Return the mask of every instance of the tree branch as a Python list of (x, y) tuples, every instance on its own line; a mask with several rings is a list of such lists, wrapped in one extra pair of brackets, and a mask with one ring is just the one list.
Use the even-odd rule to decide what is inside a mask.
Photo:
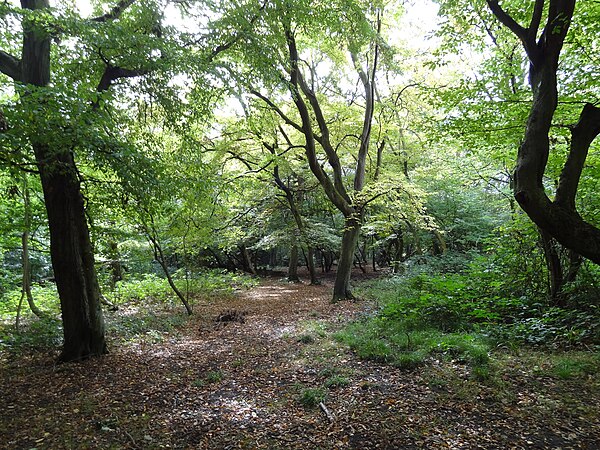
[(593, 141), (600, 133), (600, 108), (588, 103), (584, 106), (577, 124), (573, 126), (571, 131), (572, 135), (570, 151), (560, 176), (555, 198), (555, 203), (571, 209), (575, 211), (575, 199), (578, 185), (584, 165), (590, 146)]
[(119, 18), (124, 11), (136, 1), (134, 0), (120, 0), (109, 12), (101, 16), (96, 17), (91, 19), (91, 21), (97, 22), (101, 23), (111, 21)]
[[(96, 89), (97, 94), (103, 93), (108, 90), (115, 80), (122, 78), (131, 78), (144, 75), (148, 73), (149, 69), (140, 69), (134, 70), (130, 69), (126, 69), (119, 67), (115, 67), (107, 63), (104, 72)], [(99, 108), (100, 102), (100, 96), (93, 101), (92, 105), (93, 109)]]
[(22, 76), (21, 71), (21, 61), (17, 58), (1, 50), (0, 51), (0, 72), (6, 75), (15, 81), (21, 81)]
[(544, 0), (536, 0), (534, 11), (529, 28), (525, 28), (519, 24), (507, 13), (502, 9), (497, 0), (486, 0), (487, 4), (494, 15), (497, 19), (517, 36), (522, 43), (525, 50), (532, 64), (537, 65), (540, 59), (539, 50), (535, 38), (538, 31), (544, 4)]
[(267, 97), (263, 95), (259, 92), (251, 89), (250, 93), (260, 99), (264, 102), (272, 109), (283, 119), (285, 123), (293, 127), (298, 131), (303, 132), (302, 126), (297, 123), (290, 118), (278, 107)]
[(528, 38), (535, 41), (540, 25), (544, 8), (545, 0), (536, 0), (535, 7), (534, 5), (534, 10), (530, 24), (528, 28)]
[[(497, 0), (486, 0), (489, 7), (492, 12), (497, 19), (514, 33), (520, 40), (525, 41), (527, 38), (527, 30), (516, 22), (509, 14), (505, 12), (499, 4)], [(539, 3), (539, 0), (536, 1)]]
[[(345, 190), (341, 176), (341, 169), (334, 168), (334, 183), (318, 162), (316, 150), (315, 137), (313, 130), (309, 111), (300, 91), (301, 88), (309, 100), (320, 125), (325, 125), (325, 131), (328, 131), (322, 113), (320, 118), (323, 122), (319, 122), (319, 115), (320, 109), (316, 98), (303, 81), (298, 66), (299, 57), (295, 39), (288, 23), (283, 23), (290, 59), (290, 67), (289, 71), (290, 79), (289, 87), (294, 102), (302, 119), (302, 132), (305, 137), (306, 144), (305, 151), (308, 161), (311, 170), (323, 188), (327, 196), (336, 207), (347, 217), (351, 216), (354, 212), (349, 198)], [(326, 152), (330, 166), (339, 161), (336, 154), (332, 147), (327, 148), (323, 144), (329, 144), (327, 136), (323, 136), (323, 141), (319, 141)]]

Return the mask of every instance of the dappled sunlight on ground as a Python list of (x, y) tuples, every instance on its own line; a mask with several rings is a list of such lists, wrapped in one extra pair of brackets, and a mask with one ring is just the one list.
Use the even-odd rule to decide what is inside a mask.
[[(508, 448), (592, 448), (600, 439), (598, 419), (578, 409), (581, 396), (591, 405), (600, 404), (600, 397), (592, 379), (584, 392), (573, 392), (573, 406), (557, 404), (553, 398), (555, 386), (548, 380), (529, 380), (519, 371), (515, 379), (503, 378), (501, 386), (480, 385), (469, 379), (461, 362), (407, 371), (377, 362), (362, 360), (332, 339), (332, 333), (371, 306), (358, 302), (330, 303), (331, 285), (311, 286), (270, 279), (234, 297), (225, 297), (197, 304), (192, 318), (179, 315), (179, 305), (157, 313), (158, 321), (167, 313), (185, 319), (169, 330), (141, 328), (135, 340), (114, 342), (109, 355), (77, 364), (54, 365), (54, 355), (35, 355), (8, 362), (2, 367), (0, 415), (0, 448), (110, 448), (277, 449)], [(146, 319), (143, 311), (123, 311), (131, 323)], [(327, 387), (327, 381), (337, 376), (346, 380), (340, 387)], [(233, 311), (233, 321), (219, 321), (224, 313)], [(443, 384), (448, 376), (454, 377), (450, 384)], [(513, 383), (520, 395), (512, 395)], [(318, 404), (321, 400), (330, 417)], [(313, 407), (302, 404), (312, 399)]]

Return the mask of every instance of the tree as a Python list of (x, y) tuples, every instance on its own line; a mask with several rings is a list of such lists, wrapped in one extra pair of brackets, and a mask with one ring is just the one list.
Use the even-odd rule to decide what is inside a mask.
[[(89, 121), (102, 109), (99, 98), (105, 95), (115, 80), (143, 75), (145, 69), (127, 69), (116, 64), (98, 48), (99, 62), (91, 71), (92, 75), (100, 71), (99, 82), (90, 91), (95, 93), (81, 110), (62, 110), (61, 103), (68, 95), (58, 76), (54, 78), (55, 86), (51, 81), (52, 74), (50, 61), (54, 39), (62, 32), (60, 21), (54, 18), (48, 0), (21, 0), (21, 9), (10, 12), (21, 19), (22, 33), (12, 44), (21, 48), (21, 58), (12, 55), (8, 51), (0, 50), (0, 72), (12, 79), (20, 102), (14, 106), (22, 115), (13, 115), (25, 123), (5, 133), (20, 134), (19, 138), (31, 148), (41, 180), (48, 220), (52, 265), (60, 299), (64, 334), (64, 342), (60, 360), (73, 361), (103, 354), (107, 351), (104, 333), (104, 324), (100, 301), (100, 292), (94, 264), (94, 255), (86, 215), (85, 201), (81, 186), (81, 175), (76, 164), (74, 150), (83, 144), (77, 137), (93, 127)], [(72, 17), (76, 30), (94, 29), (110, 23), (121, 16), (123, 12), (133, 4), (135, 0), (121, 0), (107, 13), (88, 20)], [(79, 113), (85, 118), (78, 124), (75, 119)], [(69, 87), (73, 89), (78, 83), (73, 82)]]
[[(376, 96), (375, 91), (376, 75), (379, 63), (381, 39), (379, 34), (380, 20), (376, 19), (375, 29), (365, 16), (365, 12), (360, 4), (344, 5), (344, 16), (339, 18), (339, 10), (326, 4), (310, 5), (303, 2), (290, 4), (276, 4), (267, 14), (258, 33), (246, 44), (245, 53), (240, 58), (252, 66), (255, 59), (245, 55), (256, 52), (258, 48), (272, 48), (266, 59), (271, 58), (271, 63), (262, 60), (259, 64), (261, 79), (256, 76), (256, 68), (244, 81), (251, 93), (275, 111), (294, 139), (302, 139), (308, 166), (329, 200), (344, 217), (344, 227), (333, 295), (334, 301), (353, 297), (350, 286), (350, 276), (365, 209), (370, 200), (360, 194), (368, 180), (367, 166)], [(360, 88), (339, 101), (339, 110), (328, 111), (329, 103), (325, 92), (319, 91), (319, 75), (316, 69), (319, 60), (332, 62), (331, 74), (323, 78), (324, 84), (335, 92), (343, 91), (330, 80), (348, 78), (351, 71), (357, 74)], [(324, 36), (328, 33), (336, 33), (346, 42), (342, 47), (330, 44)], [(292, 98), (293, 111), (282, 105), (283, 88)], [(307, 61), (300, 55), (304, 52), (315, 51), (314, 61)], [(310, 18), (315, 14), (321, 16), (323, 27), (315, 28), (316, 23)], [(340, 106), (348, 101), (353, 107), (349, 118), (347, 105)], [(363, 105), (357, 105), (353, 96), (365, 101)]]
[[(600, 132), (600, 109), (591, 103), (585, 104), (579, 116), (578, 122), (570, 128), (571, 135), (569, 152), (560, 174), (554, 197), (550, 199), (544, 186), (543, 179), (551, 149), (550, 133), (559, 99), (558, 71), (561, 52), (574, 17), (576, 0), (536, 0), (527, 26), (520, 25), (511, 14), (504, 9), (497, 0), (487, 0), (488, 6), (497, 19), (519, 39), (529, 61), (529, 82), (533, 96), (524, 137), (518, 152), (516, 168), (514, 172), (514, 196), (518, 203), (531, 219), (546, 233), (568, 248), (596, 263), (600, 263), (600, 229), (583, 219), (577, 210), (575, 201), (580, 180), (590, 146)], [(545, 14), (547, 22), (540, 31)]]

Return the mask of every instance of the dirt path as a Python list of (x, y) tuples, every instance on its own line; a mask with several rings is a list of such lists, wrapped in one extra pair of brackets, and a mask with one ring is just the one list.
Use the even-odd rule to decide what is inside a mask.
[[(564, 404), (565, 393), (548, 380), (531, 380), (516, 365), (501, 386), (482, 386), (468, 379), (460, 365), (452, 363), (450, 368), (434, 363), (420, 370), (408, 372), (359, 359), (332, 339), (332, 333), (353, 317), (362, 314), (367, 305), (359, 303), (329, 304), (330, 285), (318, 286), (296, 285), (270, 279), (234, 299), (206, 302), (196, 307), (196, 317), (170, 333), (154, 333), (152, 343), (142, 340), (122, 344), (105, 357), (77, 364), (53, 366), (51, 354), (2, 362), (0, 448), (112, 448), (285, 449), (536, 448), (595, 448), (600, 436), (598, 418), (576, 409), (582, 395), (597, 403), (597, 382), (591, 381), (589, 393), (572, 392), (573, 404)], [(322, 400), (329, 415), (320, 407), (307, 405)], [(448, 370), (455, 374), (452, 383), (447, 383)]]

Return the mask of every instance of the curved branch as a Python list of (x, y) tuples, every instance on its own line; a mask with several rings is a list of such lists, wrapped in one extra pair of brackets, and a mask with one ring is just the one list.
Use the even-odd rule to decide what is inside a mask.
[(578, 123), (571, 130), (572, 135), (570, 151), (560, 176), (554, 202), (565, 207), (575, 210), (575, 199), (579, 182), (591, 143), (600, 133), (600, 108), (590, 104), (586, 104), (582, 111)]
[(6, 75), (15, 81), (22, 81), (21, 61), (17, 58), (4, 51), (0, 50), (0, 72)]

